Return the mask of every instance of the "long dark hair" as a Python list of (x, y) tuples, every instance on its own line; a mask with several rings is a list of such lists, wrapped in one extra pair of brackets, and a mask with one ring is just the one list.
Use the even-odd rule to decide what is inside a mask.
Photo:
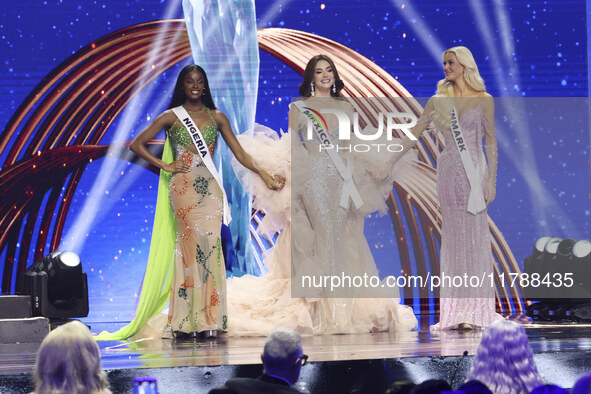
[(183, 85), (186, 77), (190, 72), (196, 71), (201, 73), (204, 77), (204, 90), (202, 94), (202, 101), (205, 106), (210, 109), (217, 109), (212, 98), (207, 76), (207, 75), (204, 69), (198, 65), (186, 65), (180, 72), (175, 85), (169, 109), (177, 107), (183, 104), (186, 100), (186, 96)]
[(330, 65), (333, 71), (335, 80), (336, 88), (336, 92), (330, 91), (331, 96), (336, 97), (340, 97), (340, 92), (344, 87), (344, 82), (340, 78), (338, 72), (334, 63), (328, 56), (324, 55), (317, 55), (311, 58), (307, 64), (303, 75), (304, 79), (302, 83), (299, 87), (299, 92), (300, 96), (305, 97), (311, 97), (311, 89), (310, 84), (313, 80), (317, 62), (323, 60), (327, 61)]

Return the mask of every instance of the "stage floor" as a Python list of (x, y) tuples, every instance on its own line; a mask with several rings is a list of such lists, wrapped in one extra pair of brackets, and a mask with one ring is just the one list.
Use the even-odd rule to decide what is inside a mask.
[[(420, 320), (421, 331), (398, 333), (382, 333), (303, 337), (304, 352), (309, 356), (309, 364), (303, 367), (301, 380), (310, 382), (310, 386), (318, 388), (318, 375), (338, 375), (351, 371), (350, 379), (361, 372), (382, 375), (379, 379), (391, 381), (402, 379), (421, 381), (430, 378), (448, 378), (457, 372), (457, 382), (466, 378), (471, 363), (470, 358), (475, 354), (483, 331), (459, 331), (431, 332), (427, 329), (432, 322), (432, 316), (422, 316)], [(157, 376), (160, 385), (167, 386), (162, 392), (174, 392), (171, 385), (165, 382), (178, 381), (178, 377), (190, 375), (197, 393), (223, 383), (228, 377), (256, 375), (260, 374), (260, 357), (265, 337), (221, 337), (214, 341), (148, 339), (120, 342), (101, 342), (102, 367), (109, 372), (109, 379), (120, 378), (130, 382), (134, 376)], [(539, 324), (523, 323), (526, 329), (538, 368), (546, 381), (570, 388), (579, 375), (591, 369), (591, 324)], [(32, 371), (38, 344), (0, 345), (0, 372), (2, 381), (19, 374), (29, 375)], [(466, 350), (470, 356), (464, 361), (461, 356)]]
[[(482, 335), (482, 331), (455, 331), (431, 332), (427, 330), (421, 331), (311, 336), (302, 338), (304, 350), (309, 357), (308, 362), (318, 362), (385, 359), (399, 358), (461, 356), (465, 350), (471, 356), (475, 354)], [(260, 358), (265, 338), (261, 337), (222, 337), (212, 341), (199, 341), (195, 339), (172, 340), (168, 339), (141, 339), (124, 343), (118, 342), (101, 343), (104, 369), (135, 368), (153, 368), (164, 367), (260, 364)], [(580, 351), (591, 351), (591, 326), (524, 324), (534, 353)]]

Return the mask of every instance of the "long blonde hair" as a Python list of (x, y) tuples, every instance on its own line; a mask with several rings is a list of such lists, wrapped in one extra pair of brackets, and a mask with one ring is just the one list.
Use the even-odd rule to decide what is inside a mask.
[(47, 335), (42, 343), (37, 356), (34, 376), (36, 385), (35, 394), (58, 393), (109, 393), (106, 374), (101, 370), (100, 353), (98, 346), (87, 327), (79, 321), (72, 321), (56, 328)]
[[(445, 59), (445, 55), (452, 52), (456, 57), (458, 61), (464, 68), (463, 78), (470, 89), (476, 92), (485, 92), (486, 90), (483, 78), (480, 75), (477, 65), (471, 52), (467, 47), (461, 46), (457, 46), (445, 50), (442, 55), (442, 59)], [(438, 82), (437, 87), (438, 93), (435, 97), (440, 99), (433, 101), (434, 109), (433, 120), (437, 127), (443, 130), (449, 128), (450, 124), (449, 115), (453, 106), (453, 101), (445, 98), (450, 97), (454, 97), (454, 82), (444, 78)]]
[[(468, 87), (472, 90), (478, 92), (482, 92), (486, 91), (484, 81), (480, 75), (477, 65), (471, 52), (467, 47), (461, 46), (453, 47), (444, 51), (441, 58), (444, 59), (446, 54), (453, 53), (456, 57), (458, 61), (464, 68), (464, 72), (463, 77)], [(439, 94), (446, 97), (453, 97), (453, 82), (444, 78), (438, 82), (437, 89)]]

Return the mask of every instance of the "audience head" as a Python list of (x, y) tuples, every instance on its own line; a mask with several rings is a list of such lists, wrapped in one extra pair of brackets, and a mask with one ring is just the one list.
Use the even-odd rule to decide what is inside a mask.
[(557, 385), (551, 384), (546, 384), (537, 387), (532, 390), (530, 394), (568, 394), (567, 390)]
[(414, 388), (415, 388), (416, 384), (410, 381), (406, 380), (400, 380), (402, 381), (397, 381), (393, 383), (392, 384), (386, 391), (385, 394), (410, 394)]
[(533, 355), (524, 328), (515, 322), (507, 320), (498, 320), (485, 330), (473, 361), (472, 368), (469, 374), (469, 379), (481, 380), (492, 392), (515, 393), (528, 393), (534, 388), (543, 384), (533, 359)]
[(106, 374), (101, 370), (100, 355), (99, 348), (86, 325), (78, 321), (72, 321), (56, 328), (48, 334), (42, 342), (37, 357), (34, 375), (36, 385), (35, 394), (56, 393), (109, 393)]
[(305, 360), (302, 347), (300, 335), (295, 330), (281, 328), (271, 333), (267, 338), (264, 345), (264, 350), (261, 356), (265, 374), (276, 376), (287, 380), (290, 384), (294, 384), (298, 380), (302, 364), (302, 360)]
[(465, 383), (461, 385), (454, 393), (465, 394), (492, 394), (492, 391), (483, 383), (477, 380), (470, 380)]
[(416, 394), (437, 394), (443, 391), (451, 391), (451, 387), (449, 383), (444, 380), (438, 379), (431, 379), (433, 380), (428, 380), (421, 383), (415, 386), (411, 393)]
[(591, 372), (589, 372), (579, 377), (571, 391), (571, 394), (586, 394), (591, 393)]

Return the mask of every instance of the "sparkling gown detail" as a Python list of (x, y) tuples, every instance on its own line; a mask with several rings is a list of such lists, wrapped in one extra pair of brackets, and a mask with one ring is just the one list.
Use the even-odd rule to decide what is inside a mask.
[[(171, 142), (175, 158), (191, 165), (190, 172), (173, 174), (170, 183), (170, 202), (174, 212), (177, 225), (177, 234), (174, 258), (174, 269), (168, 316), (164, 337), (170, 336), (173, 331), (191, 332), (209, 330), (226, 330), (227, 326), (225, 267), (220, 238), (223, 208), (222, 191), (198, 154), (192, 152), (186, 148), (194, 144), (186, 128), (177, 120), (167, 132)], [(217, 135), (217, 126), (208, 108), (207, 111), (212, 123), (201, 130), (204, 139), (212, 153)]]
[[(279, 139), (274, 131), (260, 126), (254, 137), (239, 136), (240, 143), (252, 156), (256, 166), (288, 178), (283, 191), (276, 192), (268, 190), (262, 181), (235, 162), (233, 164), (239, 178), (254, 195), (253, 207), (267, 211), (258, 231), (269, 236), (279, 229), (283, 229), (264, 261), (269, 271), (262, 278), (249, 275), (228, 279), (228, 305), (229, 317), (228, 332), (232, 335), (267, 335), (277, 327), (290, 327), (305, 335), (375, 332), (380, 331), (410, 331), (416, 327), (417, 321), (411, 308), (400, 304), (397, 289), (367, 298), (360, 298), (363, 294), (332, 293), (311, 291), (304, 296), (293, 293), (292, 280), (298, 280), (302, 274), (318, 272), (329, 273), (345, 272), (349, 275), (379, 275), (363, 232), (364, 217), (368, 212), (385, 211), (384, 197), (392, 188), (392, 182), (396, 175), (392, 169), (390, 177), (373, 178), (367, 171), (370, 167), (383, 169), (388, 163), (366, 163), (353, 155), (342, 155), (353, 175), (364, 202), (363, 210), (356, 210), (352, 203), (347, 210), (339, 206), (343, 181), (327, 155), (310, 146), (304, 148), (301, 143), (292, 144), (293, 130)], [(294, 186), (294, 179), (305, 180), (300, 186)]]
[[(467, 323), (480, 327), (487, 327), (494, 321), (502, 318), (495, 310), (495, 295), (490, 283), (490, 276), (493, 272), (494, 262), (491, 246), (487, 209), (477, 214), (468, 213), (467, 207), (470, 190), (470, 185), (451, 131), (444, 131), (445, 145), (437, 160), (437, 189), (442, 218), (442, 235), (440, 255), (440, 276), (446, 275), (452, 277), (476, 276), (485, 279), (483, 286), (471, 286), (467, 287), (447, 286), (441, 288), (440, 311), (440, 322), (430, 329), (439, 330), (456, 328), (461, 323)], [(487, 120), (481, 106), (477, 105), (460, 115), (460, 123), (466, 145), (481, 182), (483, 192), (488, 179), (488, 169), (482, 146), (482, 140), (486, 133), (494, 133), (491, 125)], [(419, 122), (431, 122), (431, 115), (420, 118)]]

